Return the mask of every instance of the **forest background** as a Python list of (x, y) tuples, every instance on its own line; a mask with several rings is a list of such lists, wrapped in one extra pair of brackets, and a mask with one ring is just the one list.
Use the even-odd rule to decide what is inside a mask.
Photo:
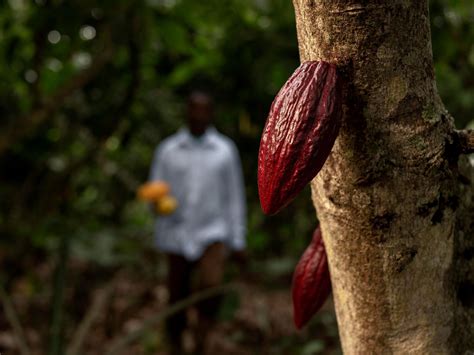
[[(260, 135), (273, 97), (299, 63), (293, 7), (289, 0), (205, 0), (105, 0), (8, 0), (0, 3), (0, 275), (2, 304), (6, 312), (0, 313), (0, 352), (16, 353), (26, 346), (34, 355), (73, 347), (88, 314), (94, 317), (87, 338), (81, 346), (86, 353), (101, 354), (114, 339), (142, 327), (146, 318), (166, 308), (163, 260), (152, 252), (153, 219), (147, 206), (136, 199), (136, 187), (147, 179), (154, 147), (183, 124), (186, 94), (196, 86), (210, 91), (216, 99), (216, 127), (237, 142), (243, 164), (248, 207), (248, 265), (246, 273), (239, 273), (236, 265), (230, 267), (227, 278), (242, 282), (241, 294), (227, 294), (216, 336), (220, 345), (238, 353), (338, 353), (337, 325), (330, 302), (305, 331), (296, 333), (291, 324), (290, 278), (295, 264), (310, 239), (317, 222), (308, 189), (277, 216), (267, 217), (260, 211), (256, 183), (257, 155)], [(446, 107), (456, 119), (457, 128), (474, 127), (474, 5), (471, 1), (431, 0), (430, 5), (434, 59), (439, 92)], [(159, 326), (146, 328), (137, 340), (129, 343), (128, 353), (157, 353), (166, 347)]]

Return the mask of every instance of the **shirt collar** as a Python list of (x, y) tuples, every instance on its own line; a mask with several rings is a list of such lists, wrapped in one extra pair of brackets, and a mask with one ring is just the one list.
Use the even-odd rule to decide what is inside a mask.
[(189, 146), (198, 143), (202, 144), (207, 147), (214, 147), (217, 130), (213, 126), (209, 126), (206, 130), (201, 137), (196, 137), (192, 135), (187, 127), (182, 127), (179, 131), (179, 144), (182, 146)]

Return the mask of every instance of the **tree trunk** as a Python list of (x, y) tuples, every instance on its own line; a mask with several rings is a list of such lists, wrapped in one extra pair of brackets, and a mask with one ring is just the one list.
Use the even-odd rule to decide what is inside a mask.
[(453, 122), (438, 96), (434, 75), (427, 0), (294, 0), (301, 61), (320, 60), (339, 63), (347, 84), (344, 90), (344, 118), (340, 134), (324, 167), (312, 183), (313, 199), (321, 225), (328, 256), (342, 347), (346, 354), (461, 354), (469, 350), (474, 351), (474, 225), (473, 170), (465, 158), (458, 160)]

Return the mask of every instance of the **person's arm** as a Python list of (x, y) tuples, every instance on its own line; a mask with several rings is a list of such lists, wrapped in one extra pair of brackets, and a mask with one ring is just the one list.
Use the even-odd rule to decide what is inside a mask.
[[(165, 159), (163, 151), (163, 147), (160, 145), (155, 149), (152, 163), (150, 169), (148, 181), (150, 182), (160, 180), (166, 180)], [(155, 216), (157, 213), (155, 204), (150, 202), (149, 205), (151, 211)]]
[(163, 148), (160, 144), (155, 150), (152, 163), (151, 166), (149, 176), (149, 181), (163, 180), (167, 180), (165, 178), (166, 173), (165, 172), (165, 159), (163, 151)]
[(227, 181), (229, 201), (228, 205), (229, 211), (229, 222), (231, 229), (231, 233), (230, 246), (233, 251), (244, 251), (246, 244), (246, 205), (244, 184), (240, 158), (236, 148), (233, 144), (231, 147), (231, 156), (228, 168), (228, 181)]

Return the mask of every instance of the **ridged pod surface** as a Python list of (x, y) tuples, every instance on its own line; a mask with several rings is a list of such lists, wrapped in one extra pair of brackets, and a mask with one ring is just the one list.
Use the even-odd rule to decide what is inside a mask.
[(331, 283), (326, 254), (319, 226), (314, 232), (312, 240), (310, 244), (304, 252), (296, 267), (293, 277), (292, 290), (294, 317), (294, 323), (298, 329), (302, 328), (322, 306), (328, 297), (331, 291)]
[(258, 161), (258, 183), (260, 200), (263, 211), (268, 214), (274, 214), (289, 203), (314, 177), (322, 167), (331, 150), (339, 130), (342, 111), (340, 81), (335, 64), (321, 61), (310, 61), (301, 64), (283, 86), (273, 101), (261, 139)]

